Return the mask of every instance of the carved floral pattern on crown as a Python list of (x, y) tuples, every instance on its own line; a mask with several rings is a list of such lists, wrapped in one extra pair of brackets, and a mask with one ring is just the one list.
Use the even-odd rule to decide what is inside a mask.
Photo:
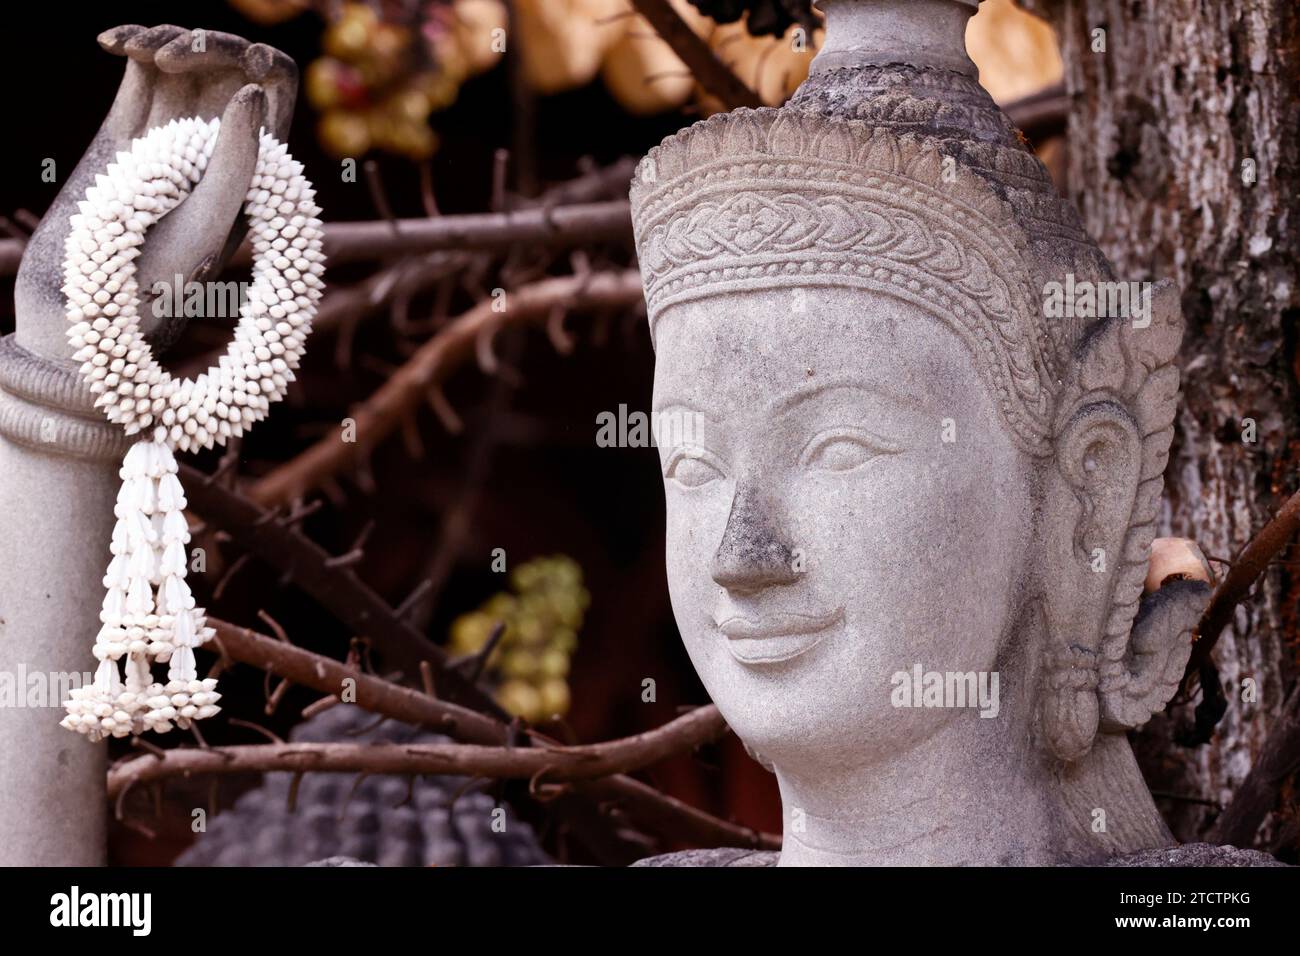
[(651, 327), (665, 310), (676, 303), (742, 290), (820, 285), (860, 287), (913, 302), (945, 321), (965, 340), (996, 395), (1000, 410), (1021, 445), (1038, 456), (1049, 452), (1053, 398), (1069, 344), (1043, 319), (1029, 244), (1007, 205), (984, 179), (971, 174), (925, 139), (851, 121), (765, 108), (717, 115), (667, 139), (640, 163), (632, 188), (633, 220)]

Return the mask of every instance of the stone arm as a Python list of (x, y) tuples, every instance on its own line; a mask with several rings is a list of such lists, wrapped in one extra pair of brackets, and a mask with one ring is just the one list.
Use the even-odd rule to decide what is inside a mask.
[[(89, 647), (96, 631), (121, 458), (130, 442), (99, 413), (71, 358), (63, 293), (62, 265), (71, 216), (98, 175), (148, 129), (181, 117), (223, 118), (215, 150), (196, 189), (149, 232), (136, 268), (143, 297), (156, 281), (202, 281), (217, 274), (244, 234), (242, 207), (257, 159), (259, 127), (285, 140), (297, 87), (297, 67), (282, 52), (226, 34), (167, 26), (121, 26), (99, 36), (101, 47), (126, 61), (123, 77), (111, 110), (25, 248), (15, 287), (16, 334), (0, 339), (0, 570), (0, 699), (6, 686), (22, 699), (0, 707), (0, 865), (95, 865), (106, 859), (105, 749), (58, 726), (67, 691), (89, 678), (96, 664)], [(143, 327), (157, 353), (179, 334), (181, 325), (165, 319)], [(141, 317), (153, 316), (146, 300)]]
[[(99, 36), (101, 48), (125, 59), (126, 66), (113, 106), (27, 245), (14, 287), (19, 345), (47, 358), (67, 355), (61, 269), (70, 219), (95, 177), (139, 136), (174, 119), (195, 116), (207, 119), (221, 116), (222, 124), (215, 151), (201, 182), (149, 235), (138, 263), (138, 281), (144, 297), (158, 280), (170, 283), (178, 273), (188, 281), (203, 281), (217, 273), (244, 235), (240, 212), (257, 158), (259, 130), (263, 125), (280, 140), (286, 138), (297, 88), (297, 66), (282, 52), (229, 34), (162, 25), (149, 28), (131, 25), (115, 27)], [(156, 320), (142, 326), (158, 351), (180, 334), (181, 323)], [(140, 311), (146, 322), (153, 314), (146, 301)]]

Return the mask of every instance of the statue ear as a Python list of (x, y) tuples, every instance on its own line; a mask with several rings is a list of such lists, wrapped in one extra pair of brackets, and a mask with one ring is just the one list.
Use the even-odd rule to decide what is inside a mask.
[(1041, 714), (1048, 741), (1059, 758), (1073, 761), (1086, 754), (1098, 729), (1119, 729), (1145, 709), (1143, 721), (1168, 700), (1167, 681), (1153, 676), (1166, 674), (1186, 637), (1181, 623), (1186, 616), (1185, 600), (1176, 621), (1162, 613), (1139, 649), (1130, 648), (1130, 633), (1137, 612), (1156, 522), (1177, 403), (1179, 374), (1175, 361), (1183, 329), (1177, 286), (1167, 280), (1156, 285), (1140, 313), (1102, 322), (1081, 345), (1074, 377), (1061, 396), (1056, 442), (1057, 465), (1049, 478), (1047, 528), (1049, 578), (1043, 581), (1045, 617), (1050, 639)]
[(1056, 466), (1048, 480), (1044, 598), (1044, 608), (1050, 641), (1045, 675), (1048, 682), (1041, 713), (1047, 738), (1058, 757), (1070, 761), (1083, 756), (1090, 748), (1098, 726), (1098, 651), (1117, 577), (1122, 570), (1142, 461), (1142, 440), (1137, 423), (1125, 407), (1112, 397), (1094, 394), (1075, 404), (1055, 440)]

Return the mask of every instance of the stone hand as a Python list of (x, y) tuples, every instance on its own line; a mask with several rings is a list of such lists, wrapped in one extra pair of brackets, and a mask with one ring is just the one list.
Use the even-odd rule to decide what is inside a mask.
[(283, 140), (290, 124), (297, 85), (297, 68), (291, 59), (276, 49), (229, 34), (163, 25), (148, 28), (127, 24), (102, 33), (98, 41), (105, 51), (126, 59), (126, 68), (113, 104), (89, 147), (54, 201), (26, 249), (14, 291), (20, 345), (49, 356), (66, 356), (61, 266), (69, 219), (95, 178), (137, 137), (174, 119), (192, 116), (223, 119), (215, 148), (202, 180), (188, 197), (152, 229), (137, 263), (137, 279), (142, 295), (142, 327), (158, 350), (173, 342), (183, 328), (183, 319), (155, 318), (148, 302), (154, 282), (174, 283), (176, 274), (196, 283), (217, 275), (246, 232), (240, 212), (256, 162), (260, 127)]

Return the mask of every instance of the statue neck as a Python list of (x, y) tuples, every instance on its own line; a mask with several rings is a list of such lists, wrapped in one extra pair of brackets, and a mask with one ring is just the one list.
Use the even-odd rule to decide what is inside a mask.
[(998, 718), (979, 718), (974, 710), (960, 711), (929, 737), (908, 748), (857, 763), (846, 760), (830, 762), (799, 747), (771, 755), (783, 803), (783, 845), (779, 865), (1047, 865), (1066, 862), (1092, 863), (1115, 855), (1173, 843), (1123, 734), (1098, 733), (1089, 754), (1068, 765), (1049, 757), (1035, 729), (1040, 671), (1036, 651), (1048, 641), (1038, 613), (1022, 614), (1004, 644), (998, 667), (1001, 693)]
[(1052, 798), (1055, 788), (1020, 721), (954, 719), (924, 742), (885, 761), (839, 768), (830, 774), (818, 766), (815, 779), (777, 763), (775, 768), (783, 803), (783, 846), (780, 865), (1029, 865), (1053, 862), (1056, 840)]
[(826, 37), (809, 70), (814, 75), (831, 70), (875, 65), (900, 64), (977, 76), (979, 72), (965, 51), (966, 24), (978, 8), (978, 0), (820, 0), (818, 6), (826, 16)]

